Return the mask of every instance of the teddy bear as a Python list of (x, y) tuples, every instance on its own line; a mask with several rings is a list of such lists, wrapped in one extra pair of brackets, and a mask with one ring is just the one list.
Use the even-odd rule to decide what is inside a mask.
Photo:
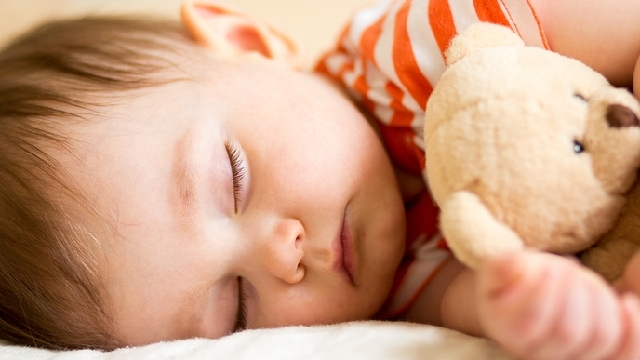
[[(470, 27), (452, 41), (446, 53), (447, 69), (435, 87), (426, 107), (424, 131), (427, 180), (434, 199), (440, 208), (440, 226), (449, 246), (459, 260), (471, 267), (476, 267), (483, 258), (499, 252), (528, 247), (561, 254), (573, 254), (589, 248), (611, 228), (620, 214), (640, 166), (640, 105), (628, 91), (611, 86), (603, 76), (582, 63), (545, 49), (525, 46), (520, 37), (504, 26), (480, 22)], [(599, 272), (611, 264), (598, 265), (603, 252), (611, 252), (611, 259), (621, 259), (616, 251), (630, 251), (615, 244), (619, 250), (601, 248), (590, 252), (593, 258), (589, 263)]]

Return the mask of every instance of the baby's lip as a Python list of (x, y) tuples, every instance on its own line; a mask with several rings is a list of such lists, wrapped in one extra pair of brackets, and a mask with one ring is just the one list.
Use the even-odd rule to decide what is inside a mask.
[(348, 221), (347, 213), (345, 208), (338, 232), (335, 238), (333, 248), (334, 246), (335, 261), (333, 265), (334, 270), (344, 275), (353, 286), (355, 286), (354, 278), (355, 270), (355, 254), (353, 244), (353, 236), (350, 229)]

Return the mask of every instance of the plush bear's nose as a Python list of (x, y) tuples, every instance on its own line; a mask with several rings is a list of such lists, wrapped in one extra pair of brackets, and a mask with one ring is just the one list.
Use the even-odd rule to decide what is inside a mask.
[(608, 106), (607, 112), (606, 116), (609, 127), (634, 127), (640, 126), (640, 122), (637, 116), (632, 110), (625, 106), (617, 104), (613, 104)]

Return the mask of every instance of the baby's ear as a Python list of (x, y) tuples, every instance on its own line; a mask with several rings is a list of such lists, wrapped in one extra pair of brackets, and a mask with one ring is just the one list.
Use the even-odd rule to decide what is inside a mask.
[(248, 55), (253, 56), (259, 56), (270, 60), (274, 60), (296, 69), (301, 68), (301, 62), (298, 48), (293, 40), (264, 20), (228, 8), (220, 5), (195, 1), (186, 1), (181, 8), (181, 19), (184, 26), (196, 42), (213, 50), (223, 57), (232, 57)]

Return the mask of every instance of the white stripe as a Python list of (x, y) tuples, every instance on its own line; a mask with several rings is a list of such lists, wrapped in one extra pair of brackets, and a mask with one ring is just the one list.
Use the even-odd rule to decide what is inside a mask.
[[(419, 70), (431, 85), (435, 86), (445, 69), (445, 64), (444, 60), (440, 54), (440, 50), (433, 34), (428, 17), (428, 12), (429, 0), (418, 0), (413, 1), (408, 13), (407, 20), (407, 32), (410, 44)], [(413, 98), (407, 95), (407, 101), (403, 101), (403, 105), (416, 114), (422, 113), (425, 104), (420, 104)]]
[(386, 14), (393, 0), (383, 0), (370, 7), (359, 10), (352, 19), (352, 25), (349, 37), (355, 46), (359, 46), (360, 40), (363, 33), (369, 26), (377, 21)]
[(356, 80), (363, 72), (362, 64), (362, 60), (360, 59), (355, 59), (352, 70), (348, 72), (345, 72), (343, 76), (342, 75), (342, 79), (346, 86), (350, 88), (355, 88), (355, 84)]
[(541, 35), (541, 30), (526, 0), (501, 0), (502, 4), (508, 11), (507, 16), (511, 16), (510, 21), (515, 24), (516, 30), (528, 46), (545, 47)]
[(407, 94), (407, 90), (400, 83), (395, 72), (393, 62), (393, 51), (394, 31), (396, 23), (395, 21), (396, 15), (402, 3), (398, 1), (388, 12), (386, 19), (381, 25), (381, 29), (380, 36), (373, 51), (375, 61), (378, 66), (378, 69), (373, 70), (372, 74), (380, 74), (380, 78), (376, 79), (375, 87), (370, 85), (370, 92), (372, 99), (382, 106), (376, 107), (376, 114), (384, 124), (389, 125), (393, 116), (393, 110), (389, 107), (391, 103), (392, 99), (385, 87), (386, 81), (390, 81), (401, 88), (403, 94)]
[(459, 34), (471, 25), (480, 21), (477, 16), (473, 2), (473, 0), (449, 0), (449, 3), (453, 17), (455, 26)]
[[(413, 119), (410, 124), (410, 125), (414, 130), (415, 132), (415, 129), (421, 129), (423, 128), (424, 120), (424, 111), (423, 113), (421, 109), (420, 112), (415, 113), (414, 111), (413, 115)], [(424, 148), (421, 149), (424, 151)]]
[(369, 88), (367, 96), (368, 99), (375, 102), (380, 105), (389, 107), (391, 105), (392, 99), (389, 93), (387, 92), (385, 87), (389, 79), (371, 62), (367, 62), (366, 75), (366, 81)]
[(330, 55), (325, 58), (325, 64), (329, 73), (332, 74), (338, 74), (344, 65), (346, 63), (349, 61), (348, 57), (344, 54), (340, 53), (336, 53)]
[(419, 248), (414, 249), (416, 258), (409, 266), (406, 274), (396, 291), (393, 295), (390, 307), (392, 311), (396, 311), (405, 306), (419, 292), (420, 288), (425, 282), (436, 270), (441, 264), (449, 258), (450, 254), (448, 251), (435, 247), (442, 235), (437, 234), (425, 244), (419, 244), (421, 239), (417, 239), (414, 243), (419, 245)]
[[(383, 74), (387, 76), (391, 82), (397, 86), (401, 90), (404, 95), (400, 102), (410, 111), (418, 113), (422, 112), (420, 106), (415, 99), (410, 96), (409, 92), (399, 79), (395, 70), (393, 59), (393, 45), (396, 22), (396, 15), (404, 3), (399, 1), (390, 11), (385, 22), (382, 25), (381, 34), (374, 52), (374, 57)], [(431, 33), (429, 26), (428, 21), (422, 29), (422, 33)], [(420, 1), (414, 1), (411, 7), (415, 7), (415, 3)], [(414, 52), (416, 47), (412, 45)]]
[(395, 73), (393, 62), (393, 47), (395, 23), (396, 15), (399, 9), (400, 2), (398, 2), (389, 12), (385, 20), (381, 25), (381, 31), (379, 39), (374, 50), (374, 58), (382, 73), (390, 79), (395, 85), (401, 85)]
[[(421, 126), (413, 126), (412, 129), (415, 134), (416, 134), (413, 140), (414, 140), (415, 145), (419, 148), (424, 152), (425, 150), (425, 146), (423, 138), (423, 127)], [(425, 117), (420, 117), (420, 119), (423, 123), (424, 118)], [(413, 121), (416, 122), (416, 120)]]
[(386, 125), (390, 125), (394, 112), (390, 107), (384, 106), (383, 106), (376, 104), (374, 111), (375, 116), (379, 119), (379, 121)]

